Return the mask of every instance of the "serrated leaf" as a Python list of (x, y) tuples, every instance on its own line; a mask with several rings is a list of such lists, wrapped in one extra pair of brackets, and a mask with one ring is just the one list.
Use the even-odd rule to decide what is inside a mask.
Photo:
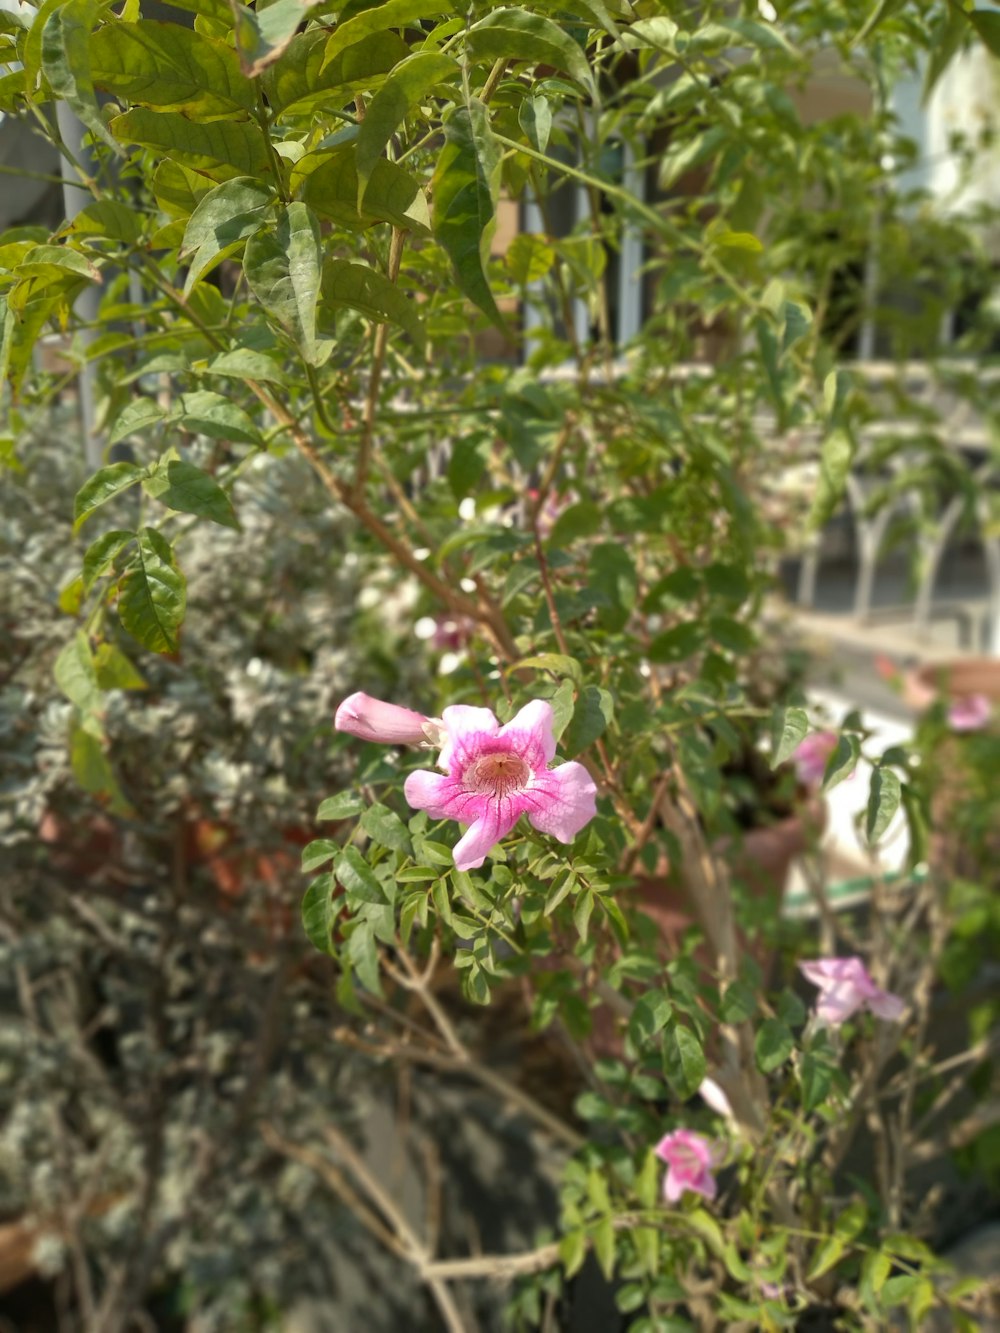
[(694, 1032), (685, 1025), (672, 1020), (663, 1029), (661, 1052), (664, 1075), (677, 1095), (683, 1099), (693, 1095), (704, 1078), (706, 1071), (706, 1060), (702, 1046)]
[(350, 845), (338, 856), (334, 870), (336, 877), (344, 888), (349, 900), (378, 904), (387, 903), (387, 896), (383, 886), (358, 850)]
[(755, 1053), (758, 1066), (762, 1072), (766, 1074), (774, 1071), (784, 1064), (794, 1049), (794, 1039), (792, 1033), (784, 1023), (775, 1018), (767, 1018), (757, 1032), (755, 1040)]
[(173, 510), (203, 517), (224, 526), (239, 530), (239, 523), (229, 497), (213, 478), (191, 463), (176, 459), (164, 459), (152, 474), (143, 481), (143, 489), (151, 496)]
[(499, 192), (501, 157), (500, 148), (490, 128), (487, 108), (477, 99), (470, 99), (468, 105), (457, 107), (444, 123), (445, 142), (439, 156), (432, 183), (433, 228), (435, 237), (449, 256), (461, 291), (505, 333), (505, 326), (491, 291), (485, 267), (496, 222), (496, 208)]
[(87, 518), (99, 507), (115, 496), (122, 493), (140, 481), (145, 474), (145, 469), (136, 464), (125, 462), (118, 462), (101, 469), (91, 477), (77, 493), (74, 503), (74, 531), (78, 531)]
[(171, 545), (155, 529), (141, 528), (136, 535), (136, 552), (119, 580), (118, 614), (125, 629), (142, 645), (158, 653), (177, 652), (179, 628), (183, 620), (186, 603), (186, 582), (176, 563)]
[(290, 334), (309, 364), (320, 364), (325, 354), (316, 337), (317, 301), (320, 289), (322, 250), (319, 223), (310, 209), (303, 203), (292, 203), (280, 210), (275, 227), (259, 230), (247, 243), (244, 258), (244, 270), (249, 286), (266, 311)]
[[(352, 308), (368, 318), (380, 322), (393, 322), (405, 330), (420, 348), (426, 341), (425, 330), (416, 305), (383, 275), (364, 265), (343, 260), (330, 260), (324, 266), (321, 289), (323, 306)], [(333, 331), (323, 322), (322, 331), (333, 337)]]
[(218, 185), (202, 198), (189, 218), (180, 249), (181, 256), (191, 255), (188, 272), (183, 289), (185, 296), (189, 295), (195, 283), (208, 273), (224, 258), (234, 253), (244, 241), (260, 229), (275, 201), (274, 191), (267, 185), (248, 177), (239, 177)]
[(377, 843), (393, 850), (410, 852), (410, 836), (406, 827), (396, 813), (384, 805), (377, 803), (365, 810), (361, 820), (361, 827), (365, 833)]
[(872, 774), (866, 819), (866, 836), (870, 845), (874, 845), (882, 837), (899, 808), (902, 796), (901, 780), (891, 768), (877, 767)]
[(333, 893), (334, 883), (332, 876), (327, 872), (316, 877), (309, 886), (302, 900), (301, 909), (302, 924), (308, 939), (320, 952), (328, 954), (332, 951), (332, 931), (336, 916)]
[(396, 130), (432, 89), (460, 73), (460, 66), (453, 57), (436, 51), (418, 51), (395, 66), (369, 104), (359, 130), (356, 149), (356, 168), (358, 184), (357, 204), (360, 212), (363, 207), (365, 193), (376, 164)]
[(492, 11), (470, 28), (466, 38), (466, 50), (474, 60), (489, 60), (506, 59), (553, 67), (567, 73), (593, 95), (596, 91), (594, 76), (586, 54), (566, 29), (544, 16), (520, 9), (503, 8)]
[(584, 688), (577, 697), (572, 718), (562, 737), (560, 749), (570, 759), (582, 752), (602, 735), (610, 724), (614, 715), (614, 706), (612, 696), (607, 690), (591, 685)]
[(341, 792), (323, 801), (317, 812), (317, 819), (323, 821), (338, 821), (350, 818), (362, 812), (365, 807), (362, 799), (353, 792)]
[(340, 852), (340, 844), (328, 839), (314, 839), (303, 848), (301, 856), (301, 870), (307, 874), (334, 859)]
[(98, 29), (90, 40), (90, 65), (94, 83), (124, 101), (147, 107), (183, 112), (194, 120), (210, 121), (240, 113), (252, 113), (256, 105), (255, 87), (241, 72), (236, 54), (230, 46), (179, 24), (141, 20), (132, 23), (110, 22)]
[(777, 708), (772, 716), (770, 765), (773, 770), (790, 758), (809, 731), (809, 718), (805, 710), (799, 707)]

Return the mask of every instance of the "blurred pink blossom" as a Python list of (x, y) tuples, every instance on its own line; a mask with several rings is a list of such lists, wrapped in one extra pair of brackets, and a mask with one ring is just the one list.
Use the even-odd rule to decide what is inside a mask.
[(849, 1019), (858, 1009), (866, 1008), (878, 1017), (891, 1021), (899, 1021), (905, 1009), (905, 1002), (899, 997), (883, 990), (874, 983), (862, 959), (855, 957), (818, 959), (799, 963), (799, 967), (804, 976), (821, 990), (815, 1011), (820, 1022), (836, 1027)]
[(432, 719), (404, 707), (376, 699), (362, 692), (356, 692), (340, 704), (336, 712), (334, 723), (336, 729), (366, 740), (388, 744), (440, 744), (441, 722), (437, 719)]
[(734, 1114), (726, 1093), (716, 1080), (706, 1076), (699, 1085), (697, 1092), (709, 1107), (719, 1115), (730, 1120), (734, 1119)]
[(837, 734), (831, 731), (817, 731), (805, 737), (794, 752), (793, 760), (799, 780), (803, 785), (812, 786), (819, 785), (822, 781), (829, 758), (837, 746), (838, 740)]
[(717, 1163), (718, 1150), (716, 1146), (703, 1136), (690, 1130), (678, 1129), (666, 1135), (655, 1148), (655, 1153), (667, 1166), (663, 1187), (664, 1198), (669, 1203), (676, 1203), (685, 1192), (697, 1193), (709, 1200), (716, 1198), (717, 1186), (712, 1170)]
[(992, 702), (987, 696), (978, 693), (958, 698), (948, 708), (947, 720), (953, 730), (962, 732), (982, 729), (989, 722), (992, 711)]
[(421, 769), (408, 775), (403, 793), (412, 807), (427, 810), (435, 819), (450, 818), (470, 826), (454, 849), (455, 865), (461, 871), (480, 867), (489, 851), (513, 829), (522, 814), (527, 814), (533, 826), (567, 844), (596, 814), (596, 786), (583, 764), (571, 760), (551, 770), (548, 766), (555, 754), (554, 719), (550, 703), (533, 700), (502, 728), (491, 710), (463, 705), (452, 705), (443, 710), (444, 742), (438, 763), (447, 776)]

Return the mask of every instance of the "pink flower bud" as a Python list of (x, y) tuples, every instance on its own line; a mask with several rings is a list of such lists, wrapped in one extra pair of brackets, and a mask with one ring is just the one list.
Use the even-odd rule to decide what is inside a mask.
[(412, 710), (376, 699), (362, 692), (357, 692), (341, 703), (336, 712), (334, 725), (337, 730), (371, 741), (388, 744), (403, 744), (422, 745), (436, 740), (438, 723)]

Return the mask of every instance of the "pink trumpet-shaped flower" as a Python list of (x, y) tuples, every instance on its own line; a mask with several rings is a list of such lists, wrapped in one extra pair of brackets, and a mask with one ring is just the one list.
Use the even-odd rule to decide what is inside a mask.
[(947, 715), (948, 723), (954, 731), (972, 731), (981, 729), (988, 723), (992, 710), (991, 700), (985, 695), (978, 693), (956, 699), (949, 708)]
[(555, 754), (552, 707), (546, 701), (532, 701), (502, 728), (491, 710), (458, 704), (443, 709), (444, 742), (438, 762), (446, 776), (421, 769), (407, 776), (403, 793), (412, 807), (427, 810), (433, 818), (450, 818), (470, 826), (454, 849), (456, 867), (461, 871), (480, 867), (489, 851), (513, 829), (521, 815), (526, 813), (535, 828), (568, 844), (596, 813), (596, 785), (582, 764), (570, 761), (550, 770), (548, 766)]
[(806, 786), (816, 786), (822, 782), (828, 760), (838, 743), (838, 736), (833, 731), (820, 731), (811, 734), (803, 739), (794, 752), (793, 759), (799, 781)]
[(373, 698), (362, 692), (356, 692), (340, 704), (335, 715), (334, 725), (337, 730), (371, 741), (389, 744), (439, 744), (441, 723), (409, 709)]
[(655, 1148), (655, 1154), (668, 1165), (663, 1184), (663, 1196), (668, 1203), (676, 1203), (685, 1192), (697, 1193), (710, 1201), (715, 1198), (717, 1187), (712, 1171), (717, 1162), (717, 1147), (704, 1137), (694, 1131), (679, 1129), (666, 1135)]
[(855, 957), (821, 959), (799, 963), (799, 967), (804, 976), (821, 990), (815, 1011), (820, 1022), (836, 1027), (849, 1019), (858, 1009), (866, 1008), (879, 1017), (889, 1021), (899, 1021), (905, 1009), (905, 1002), (899, 997), (883, 990), (873, 981), (862, 959)]

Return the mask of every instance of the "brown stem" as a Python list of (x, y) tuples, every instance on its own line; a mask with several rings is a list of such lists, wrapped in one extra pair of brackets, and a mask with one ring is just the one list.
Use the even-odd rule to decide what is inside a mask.
[[(362, 430), (353, 489), (355, 495), (361, 499), (368, 477), (378, 400), (378, 394), (384, 366), (388, 332), (388, 323), (382, 322), (376, 325), (373, 337), (373, 353), (367, 393), (362, 416)], [(395, 284), (398, 278), (404, 242), (403, 228), (393, 227), (391, 236), (387, 272), (389, 282)]]

